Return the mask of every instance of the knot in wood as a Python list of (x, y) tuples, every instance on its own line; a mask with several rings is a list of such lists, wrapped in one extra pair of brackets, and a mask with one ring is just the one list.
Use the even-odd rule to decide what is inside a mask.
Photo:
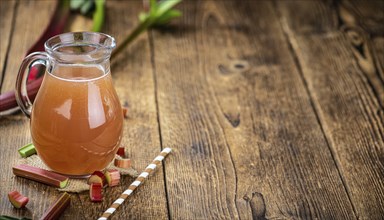
[(355, 46), (361, 46), (364, 42), (364, 37), (363, 33), (361, 29), (357, 27), (349, 27), (345, 26), (341, 28), (343, 29), (342, 30), (345, 34), (350, 42)]
[(233, 60), (235, 61), (231, 61), (230, 66), (230, 70), (233, 72), (244, 72), (249, 70), (250, 69), (250, 65), (249, 65), (248, 61), (244, 60)]

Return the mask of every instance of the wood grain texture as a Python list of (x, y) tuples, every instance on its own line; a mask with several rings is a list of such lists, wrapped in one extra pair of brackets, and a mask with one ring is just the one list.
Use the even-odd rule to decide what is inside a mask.
[(163, 147), (175, 147), (174, 155), (166, 160), (166, 177), (170, 214), (171, 218), (182, 219), (354, 219), (355, 215), (330, 151), (299, 73), (291, 54), (272, 3), (267, 1), (187, 1), (180, 9), (185, 12), (184, 18), (172, 28), (160, 33), (154, 31), (153, 38), (157, 92), (162, 142)]
[(0, 42), (0, 88), (3, 81), (3, 74), (4, 74), (6, 70), (7, 60), (7, 53), (9, 49), (9, 44), (11, 40), (12, 25), (15, 18), (14, 15), (16, 5), (16, 1), (14, 0), (9, 0), (11, 1), (6, 1), (1, 3), (0, 6), (0, 34), (1, 32)]
[(368, 85), (372, 87), (372, 91), (378, 99), (380, 105), (384, 107), (384, 75), (383, 68), (384, 60), (379, 60), (384, 46), (383, 42), (384, 36), (384, 1), (369, 1), (365, 3), (358, 1), (341, 1), (337, 3), (337, 14), (340, 22), (339, 27), (346, 37), (350, 44), (357, 64)]
[(174, 148), (173, 153), (166, 161), (166, 178), (170, 212), (170, 218), (175, 219), (238, 219), (235, 201), (236, 187), (236, 176), (230, 153), (221, 129), (214, 112), (209, 109), (212, 98), (208, 91), (200, 70), (199, 55), (197, 48), (196, 36), (201, 30), (200, 24), (196, 19), (202, 15), (197, 13), (203, 3), (195, 1), (186, 1), (180, 8), (185, 14), (181, 22), (175, 27), (160, 33), (156, 32), (152, 35), (157, 92), (162, 141), (162, 146)]
[(1, 92), (5, 92), (14, 89), (16, 79), (19, 68), (22, 61), (27, 51), (35, 42), (39, 38), (41, 34), (45, 29), (54, 10), (56, 2), (54, 1), (20, 1), (17, 8), (15, 12), (17, 14), (15, 22), (14, 27), (10, 49), (8, 53), (8, 60), (7, 69), (4, 76), (3, 80), (4, 80), (1, 88)]
[[(122, 104), (128, 108), (128, 118), (125, 118), (123, 136), (121, 146), (126, 147), (129, 158), (131, 158), (133, 166), (139, 171), (142, 171), (154, 158), (161, 150), (159, 133), (157, 120), (154, 84), (150, 50), (148, 37), (145, 33), (120, 55), (112, 61), (111, 69), (115, 87)], [(168, 219), (167, 205), (165, 193), (164, 178), (161, 168), (152, 176), (129, 197), (122, 206), (120, 206), (112, 217), (112, 219)], [(106, 22), (103, 32), (115, 37), (118, 45), (127, 35), (130, 31), (138, 22), (137, 13), (142, 7), (142, 1), (107, 1)], [(85, 213), (85, 219), (96, 219), (110, 206), (131, 183), (135, 179), (126, 176), (119, 187), (107, 188), (104, 192), (105, 197), (103, 202), (99, 204), (90, 202), (88, 193), (82, 193), (80, 196), (83, 207), (87, 207)]]
[[(384, 144), (384, 118), (382, 102), (383, 94), (383, 84), (380, 78), (382, 74), (375, 64), (375, 57), (369, 47), (371, 42), (367, 31), (381, 32), (383, 19), (378, 27), (360, 25), (365, 23), (355, 16), (350, 7), (342, 4), (328, 4), (324, 1), (308, 1), (304, 2), (290, 1), (277, 1), (278, 8), (281, 13), (281, 22), (294, 53), (302, 70), (303, 76), (313, 99), (321, 123), (333, 153), (358, 219), (382, 219), (384, 211), (384, 170), (383, 166)], [(383, 6), (381, 1), (368, 1), (368, 4), (377, 4), (378, 9)], [(323, 32), (317, 30), (328, 30)]]

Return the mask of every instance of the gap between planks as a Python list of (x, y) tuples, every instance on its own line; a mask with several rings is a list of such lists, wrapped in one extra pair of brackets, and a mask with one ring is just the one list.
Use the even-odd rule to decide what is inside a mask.
[[(156, 109), (156, 113), (158, 129), (160, 146), (160, 150), (164, 149), (162, 137), (159, 108), (158, 97), (158, 88), (156, 72), (155, 56), (154, 45), (154, 39), (152, 34), (152, 30), (148, 30), (147, 33), (149, 43), (150, 53), (150, 59), (152, 67), (152, 73), (154, 84), (154, 94)], [(168, 186), (167, 187), (166, 174), (165, 162), (164, 160), (162, 161), (163, 179), (165, 188), (164, 188), (166, 199), (167, 209), (168, 215), (168, 219), (172, 219), (169, 201)]]

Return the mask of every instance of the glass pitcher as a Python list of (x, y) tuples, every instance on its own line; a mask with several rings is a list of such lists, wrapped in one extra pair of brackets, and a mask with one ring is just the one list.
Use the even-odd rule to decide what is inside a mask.
[[(110, 70), (110, 56), (115, 44), (114, 38), (105, 34), (88, 32), (77, 32), (75, 33), (66, 33), (52, 37), (45, 44), (45, 52), (38, 52), (28, 55), (22, 62), (18, 75), (16, 85), (16, 99), (23, 113), (30, 118), (31, 136), (39, 156), (48, 167), (59, 173), (74, 176), (88, 175), (97, 170), (102, 170), (112, 161), (120, 143), (122, 135), (123, 119), (122, 108), (113, 85)], [(33, 105), (28, 98), (26, 87), (29, 69), (36, 62), (46, 65), (46, 73)]]

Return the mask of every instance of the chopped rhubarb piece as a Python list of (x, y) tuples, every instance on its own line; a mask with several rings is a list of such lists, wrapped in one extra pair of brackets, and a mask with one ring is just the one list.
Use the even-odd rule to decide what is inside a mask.
[(115, 153), (123, 158), (125, 158), (125, 148), (123, 147), (119, 147), (117, 153)]
[(125, 159), (120, 159), (116, 158), (114, 161), (114, 165), (117, 167), (121, 168), (125, 168), (126, 169), (131, 167), (131, 160), (129, 159), (123, 158)]
[(122, 107), (123, 114), (124, 118), (128, 118), (128, 108), (126, 107)]
[(102, 189), (102, 185), (99, 183), (92, 183), (90, 186), (90, 198), (92, 202), (101, 202), (103, 200)]
[(112, 187), (113, 186), (115, 186), (119, 184), (120, 178), (120, 173), (119, 171), (115, 169), (110, 169), (112, 170), (107, 170), (105, 173), (105, 175), (108, 185)]
[(36, 154), (36, 150), (34, 145), (31, 143), (29, 144), (28, 144), (24, 146), (18, 150), (19, 154), (24, 158), (28, 157), (34, 154)]
[(60, 216), (70, 204), (70, 200), (71, 200), (70, 196), (68, 193), (64, 192), (52, 205), (48, 208), (40, 219), (41, 220), (45, 220), (58, 219)]
[(49, 185), (61, 188), (63, 188), (67, 185), (68, 181), (69, 178), (65, 176), (46, 170), (31, 166), (25, 164), (21, 164), (13, 167), (13, 173), (17, 176), (23, 177), (29, 179), (43, 183)]
[(102, 187), (106, 184), (106, 179), (104, 174), (100, 171), (94, 171), (94, 172), (88, 179), (88, 184), (91, 185), (93, 183), (100, 183)]
[(26, 197), (22, 195), (17, 191), (13, 191), (9, 193), (8, 192), (8, 196), (9, 200), (15, 208), (20, 208), (25, 207), (25, 206), (28, 202), (29, 201), (28, 197)]

